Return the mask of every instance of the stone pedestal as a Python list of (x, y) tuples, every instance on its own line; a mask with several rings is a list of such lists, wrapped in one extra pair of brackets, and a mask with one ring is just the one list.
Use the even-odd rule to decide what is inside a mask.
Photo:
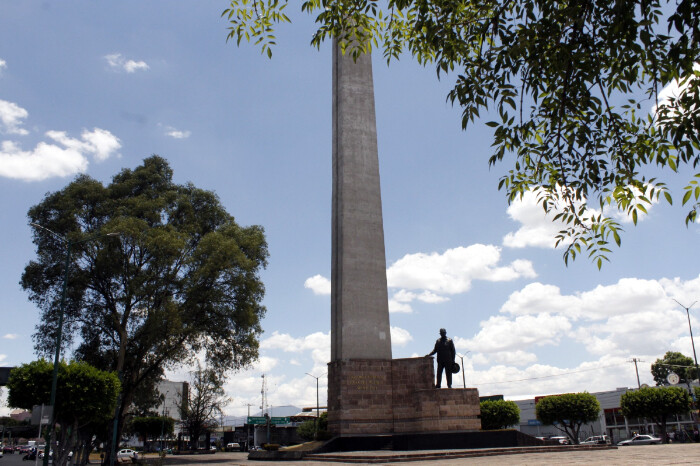
[(348, 436), (434, 432), (475, 431), (481, 428), (478, 390), (474, 388), (460, 389), (433, 389), (434, 371), (432, 358), (409, 358), (392, 360), (358, 359), (329, 362), (328, 416), (329, 430), (333, 435)]

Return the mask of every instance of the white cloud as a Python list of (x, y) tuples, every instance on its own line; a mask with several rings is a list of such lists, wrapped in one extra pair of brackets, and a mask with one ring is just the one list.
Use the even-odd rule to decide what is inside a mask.
[(11, 141), (3, 141), (0, 150), (0, 176), (28, 181), (38, 181), (57, 176), (63, 177), (86, 171), (89, 162), (86, 156), (91, 155), (100, 162), (113, 155), (120, 155), (116, 152), (121, 146), (119, 139), (108, 131), (96, 128), (91, 131), (84, 130), (80, 140), (66, 136), (66, 132), (54, 131), (48, 131), (45, 135), (60, 145), (41, 142), (31, 151), (24, 151), (15, 143)]
[(314, 276), (307, 279), (304, 283), (304, 287), (312, 290), (314, 294), (319, 295), (331, 295), (331, 281), (327, 278), (318, 274)]
[(413, 337), (410, 332), (404, 329), (397, 327), (392, 326), (390, 329), (392, 346), (402, 347), (407, 345), (409, 342), (413, 341)]
[[(535, 189), (524, 193), (522, 197), (517, 198), (511, 202), (507, 209), (507, 213), (511, 219), (521, 224), (520, 228), (516, 231), (507, 233), (503, 238), (503, 246), (511, 248), (523, 248), (527, 247), (554, 248), (556, 241), (556, 235), (567, 227), (566, 223), (560, 220), (552, 220), (555, 214), (562, 210), (556, 203), (552, 206), (550, 213), (546, 213), (537, 201), (539, 190)], [(615, 206), (607, 204), (603, 211), (604, 215), (613, 218), (622, 223), (633, 223), (632, 216), (625, 211), (621, 211)], [(649, 213), (658, 200), (649, 196), (652, 185), (648, 185), (646, 193), (652, 204), (640, 202), (636, 204), (642, 204)], [(597, 209), (588, 208), (585, 215), (587, 217), (600, 213)], [(639, 190), (633, 187), (631, 189), (637, 197), (641, 194)], [(637, 221), (642, 221), (649, 215), (639, 215)], [(583, 201), (576, 202), (577, 208)], [(561, 244), (568, 244), (566, 238)]]
[(390, 298), (388, 303), (389, 313), (406, 313), (408, 314), (413, 312), (413, 310), (409, 303), (405, 302), (398, 301), (392, 298)]
[[(657, 105), (653, 106), (650, 113), (655, 116), (659, 108), (666, 107), (670, 109), (670, 116), (674, 116), (676, 110), (672, 110), (673, 106), (672, 100), (676, 100), (683, 96), (683, 94), (687, 91), (691, 81), (697, 79), (697, 76), (690, 75), (681, 86), (679, 80), (675, 79), (661, 90), (658, 95)], [(700, 64), (696, 63), (693, 68), (695, 72), (700, 71)]]
[(17, 104), (0, 99), (0, 131), (9, 134), (27, 135), (28, 131), (21, 127), (23, 120), (27, 118), (28, 114), (27, 110), (18, 106)]
[[(434, 304), (449, 301), (448, 295), (463, 293), (469, 291), (472, 280), (501, 281), (509, 281), (523, 277), (532, 278), (536, 276), (531, 262), (526, 260), (516, 260), (505, 266), (499, 266), (501, 250), (498, 246), (477, 244), (467, 247), (459, 247), (447, 250), (441, 254), (435, 252), (428, 254), (424, 253), (408, 254), (388, 267), (387, 273), (388, 288), (399, 288), (389, 299), (389, 310), (393, 313), (409, 313), (413, 311), (410, 303), (417, 300), (422, 302)], [(331, 291), (331, 281), (319, 274), (305, 280), (304, 286), (318, 295), (329, 295)]]
[[(329, 353), (330, 349), (330, 332), (327, 333), (317, 332), (301, 338), (295, 338), (288, 334), (282, 334), (275, 330), (271, 336), (261, 341), (260, 347), (263, 349), (278, 349), (287, 352), (299, 353), (306, 351), (312, 351), (312, 357), (321, 359), (327, 363), (330, 359)], [(328, 351), (328, 358), (323, 354)]]
[[(489, 366), (485, 371), (475, 370), (467, 363), (467, 386), (477, 386), (481, 395), (502, 394), (508, 399), (525, 399), (543, 395), (586, 391), (593, 392), (609, 390), (613, 387), (636, 386), (634, 367), (627, 358), (604, 356), (597, 360), (589, 361), (570, 368), (539, 364), (535, 364), (522, 368), (499, 364)], [(652, 383), (648, 364), (640, 364), (639, 370), (642, 377), (642, 383)]]
[(92, 132), (84, 130), (81, 136), (82, 141), (67, 136), (65, 132), (55, 131), (50, 131), (46, 133), (47, 136), (69, 148), (84, 154), (91, 154), (99, 161), (105, 160), (117, 151), (121, 146), (119, 139), (112, 135), (109, 131), (98, 128), (94, 128)]
[(5, 68), (7, 67), (6, 62), (5, 60), (1, 59), (0, 60), (0, 72)]
[(555, 236), (563, 227), (562, 223), (552, 221), (537, 202), (537, 194), (533, 191), (528, 191), (523, 194), (522, 198), (517, 198), (511, 202), (507, 209), (507, 213), (510, 218), (522, 225), (517, 231), (508, 233), (503, 239), (503, 245), (512, 248), (537, 247), (546, 248), (554, 248), (555, 244)]
[(178, 130), (172, 127), (165, 127), (165, 133), (166, 135), (175, 139), (183, 139), (187, 138), (191, 135), (191, 131), (184, 131)]
[(506, 365), (520, 367), (535, 363), (537, 360), (536, 354), (519, 350), (507, 351), (488, 353), (489, 354), (479, 353), (475, 354), (471, 359), (475, 363), (483, 365), (504, 364)]
[(577, 293), (573, 295), (562, 295), (558, 287), (539, 283), (532, 283), (511, 294), (501, 308), (501, 312), (513, 315), (534, 315), (542, 313), (560, 314), (572, 319), (597, 320), (603, 319), (616, 315), (625, 315), (637, 313), (644, 309), (652, 310), (671, 306), (672, 302), (665, 292), (661, 282), (654, 280), (646, 280), (634, 278), (622, 278), (616, 284), (608, 285), (599, 285), (589, 291)]
[(20, 336), (17, 334), (8, 333), (8, 334), (3, 335), (3, 337), (1, 338), (6, 339), (13, 340), (18, 338)]
[[(506, 266), (499, 266), (501, 249), (495, 246), (478, 244), (467, 247), (459, 247), (446, 250), (443, 254), (435, 253), (428, 254), (422, 253), (408, 254), (391, 265), (387, 271), (388, 287), (393, 288), (400, 288), (390, 299), (390, 311), (395, 312), (412, 312), (410, 302), (417, 300), (428, 303), (441, 303), (449, 300), (448, 295), (463, 293), (469, 291), (472, 280), (508, 281), (523, 277), (531, 278), (536, 276), (531, 261), (517, 260)], [(409, 290), (423, 290), (417, 293)]]
[(393, 288), (414, 289), (420, 289), (435, 293), (446, 294), (457, 294), (467, 292), (471, 287), (471, 282), (476, 279), (490, 281), (508, 281), (523, 277), (530, 278), (536, 276), (530, 261), (515, 261), (508, 266), (498, 267), (501, 249), (497, 246), (476, 244), (468, 247), (459, 247), (447, 250), (441, 254), (435, 252), (430, 254), (420, 253), (406, 255), (390, 266), (387, 271), (388, 286)]
[[(624, 278), (611, 285), (599, 285), (591, 290), (565, 295), (555, 286), (538, 283), (532, 283), (511, 294), (499, 311), (506, 315), (494, 316), (480, 323), (481, 330), (472, 338), (454, 338), (457, 348), (475, 351), (474, 361), (481, 364), (500, 362), (511, 365), (519, 365), (511, 361), (529, 362), (529, 352), (543, 345), (557, 345), (564, 341), (580, 345), (582, 350), (597, 357), (612, 356), (621, 358), (649, 354), (663, 354), (671, 348), (688, 354), (692, 353), (685, 311), (671, 299), (676, 296), (684, 297), (700, 294), (700, 277), (685, 281), (677, 279), (644, 280), (636, 278)], [(698, 327), (699, 323), (695, 315), (691, 314), (693, 325)]]
[(128, 60), (119, 53), (107, 55), (103, 57), (107, 62), (110, 67), (112, 68), (126, 71), (128, 73), (133, 73), (137, 71), (144, 70), (148, 70), (149, 68), (148, 64), (143, 61), (135, 61), (130, 59)]
[(535, 316), (529, 315), (521, 316), (511, 319), (504, 316), (492, 316), (487, 320), (480, 323), (481, 330), (472, 338), (459, 342), (459, 347), (465, 347), (484, 354), (523, 350), (533, 346), (556, 345), (571, 331), (572, 323), (565, 317), (543, 313)]

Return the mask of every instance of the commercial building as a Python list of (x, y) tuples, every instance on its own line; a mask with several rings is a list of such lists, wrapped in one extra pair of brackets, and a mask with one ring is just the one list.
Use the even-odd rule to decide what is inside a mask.
[[(580, 433), (580, 441), (590, 436), (607, 434), (614, 443), (632, 437), (635, 433), (659, 435), (659, 429), (653, 422), (640, 418), (633, 418), (629, 419), (622, 415), (620, 399), (622, 395), (634, 389), (624, 387), (609, 391), (592, 393), (601, 404), (601, 412), (599, 418), (596, 422), (583, 426)], [(535, 404), (541, 397), (537, 396), (533, 399), (514, 401), (520, 409), (520, 424), (517, 429), (528, 435), (549, 437), (548, 436), (563, 435), (555, 426), (545, 426), (538, 421), (535, 414)], [(683, 431), (692, 433), (694, 429), (693, 420), (690, 413), (672, 417), (668, 420), (667, 431)]]

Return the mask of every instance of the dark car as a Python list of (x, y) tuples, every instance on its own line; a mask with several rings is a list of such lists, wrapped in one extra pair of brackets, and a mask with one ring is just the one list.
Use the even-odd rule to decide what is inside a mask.
[(2, 448), (2, 452), (5, 453), (15, 454), (14, 453), (14, 447), (10, 445), (6, 445)]

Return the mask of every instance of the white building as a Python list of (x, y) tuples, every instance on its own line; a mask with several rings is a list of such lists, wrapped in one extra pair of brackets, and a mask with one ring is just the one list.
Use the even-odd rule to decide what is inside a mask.
[[(620, 405), (621, 396), (626, 392), (637, 390), (623, 387), (610, 391), (592, 393), (601, 404), (601, 412), (597, 422), (583, 426), (580, 433), (580, 441), (589, 436), (607, 434), (615, 442), (630, 438), (636, 433), (660, 434), (658, 428), (653, 422), (638, 418), (628, 419), (622, 415)], [(534, 436), (541, 436), (562, 435), (562, 432), (555, 427), (542, 425), (537, 419), (535, 413), (535, 404), (542, 397), (538, 396), (533, 399), (514, 401), (520, 409), (520, 424), (517, 428), (523, 433)], [(678, 416), (674, 416), (668, 420), (667, 428), (669, 432), (675, 430), (693, 431), (693, 423), (690, 413)]]
[(158, 382), (157, 389), (164, 402), (158, 408), (158, 414), (170, 417), (175, 420), (175, 434), (177, 435), (181, 429), (181, 406), (186, 406), (188, 398), (189, 386), (188, 382), (179, 382), (165, 380)]

